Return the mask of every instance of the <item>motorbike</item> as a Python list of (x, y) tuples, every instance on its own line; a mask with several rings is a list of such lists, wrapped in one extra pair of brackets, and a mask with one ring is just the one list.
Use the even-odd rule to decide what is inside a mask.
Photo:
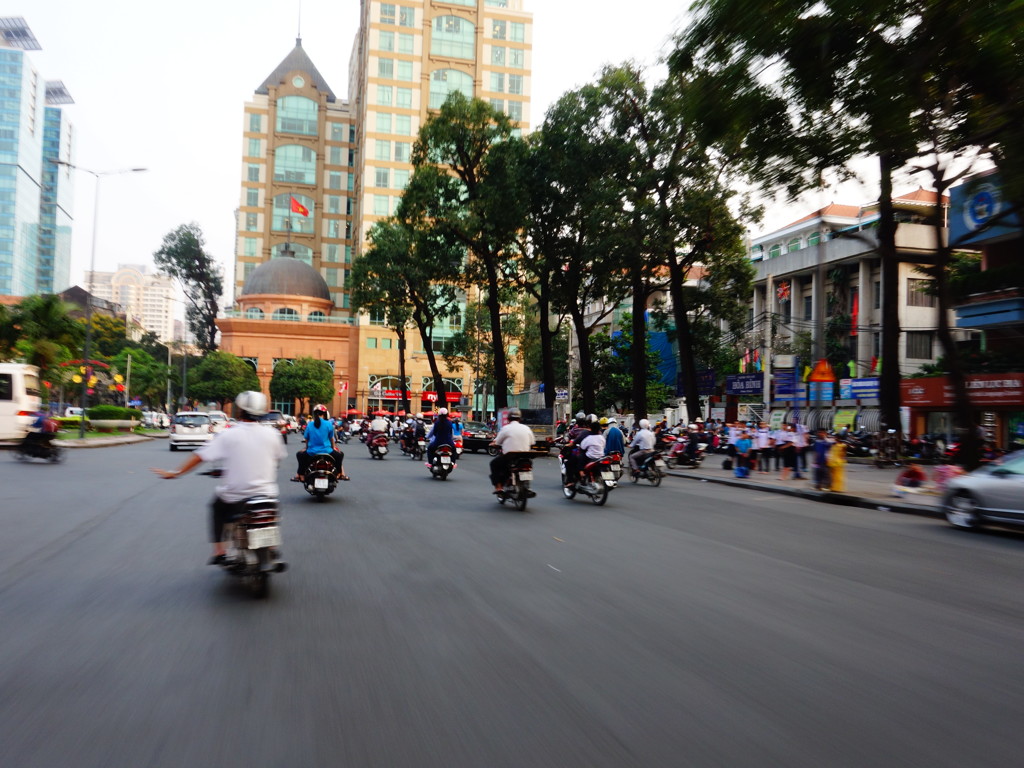
[(502, 490), (496, 496), (500, 504), (504, 505), (509, 500), (517, 510), (522, 511), (526, 508), (528, 499), (536, 495), (530, 488), (533, 477), (533, 469), (532, 460), (528, 458), (518, 458), (510, 465), (510, 471), (503, 484)]
[(425, 438), (417, 438), (412, 448), (410, 455), (413, 460), (422, 461), (425, 455), (427, 443)]
[[(224, 534), (227, 545), (227, 555), (221, 566), (231, 576), (242, 579), (257, 598), (267, 598), (270, 592), (270, 576), (274, 573), (283, 573), (288, 565), (280, 559), (281, 536), (279, 527), (278, 500), (270, 497), (254, 497), (241, 502), (242, 509), (234, 519), (226, 524)], [(202, 473), (213, 477), (220, 477), (220, 471), (216, 469)]]
[(456, 459), (462, 456), (463, 450), (463, 439), (460, 437), (454, 437)]
[(561, 468), (563, 492), (566, 499), (573, 499), (578, 493), (589, 497), (594, 505), (601, 506), (605, 504), (609, 494), (617, 485), (612, 467), (612, 459), (608, 456), (587, 463), (580, 472), (580, 476), (570, 485), (566, 485), (566, 461), (564, 456), (560, 455), (559, 459)]
[(669, 449), (664, 455), (664, 461), (668, 467), (688, 467), (699, 468), (704, 459), (707, 445), (703, 443), (698, 443), (696, 451), (692, 454), (688, 451), (688, 444), (682, 440), (678, 440), (673, 443)]
[(638, 470), (631, 470), (631, 482), (635, 484), (641, 479), (646, 479), (655, 487), (659, 487), (665, 474), (667, 466), (663, 453), (659, 451), (655, 451), (644, 458)]
[(339, 475), (333, 459), (330, 455), (317, 455), (311, 457), (308, 468), (302, 482), (303, 482), (304, 490), (319, 501), (323, 501), (327, 496), (334, 492), (339, 480)]
[(347, 429), (343, 429), (338, 431), (336, 436), (338, 441), (344, 444), (348, 444), (351, 439), (351, 433)]
[(455, 453), (451, 446), (446, 444), (442, 444), (435, 449), (433, 458), (430, 468), (431, 475), (436, 479), (445, 480), (455, 467)]
[(371, 458), (383, 460), (389, 450), (388, 445), (388, 438), (386, 434), (380, 433), (367, 440), (367, 445)]
[(25, 439), (21, 441), (15, 448), (15, 457), (20, 461), (27, 461), (33, 458), (37, 458), (49, 461), (53, 463), (59, 463), (64, 458), (63, 449), (51, 440), (42, 439), (32, 440)]
[(623, 474), (622, 458), (622, 454), (617, 452), (613, 452), (608, 455), (608, 457), (611, 461), (611, 470), (614, 476), (615, 481), (618, 482)]

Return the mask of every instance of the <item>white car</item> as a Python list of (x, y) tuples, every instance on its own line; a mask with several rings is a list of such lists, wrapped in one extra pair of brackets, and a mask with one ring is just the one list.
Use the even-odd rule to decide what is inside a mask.
[(983, 466), (973, 472), (950, 480), (942, 501), (943, 510), (949, 523), (956, 527), (964, 529), (977, 529), (987, 524), (1020, 528), (1024, 526), (1024, 450), (1007, 456), (1000, 461)]
[(169, 441), (169, 447), (171, 451), (176, 451), (179, 447), (186, 446), (197, 447), (210, 441), (214, 435), (213, 424), (208, 414), (200, 412), (178, 412), (173, 418), (170, 426)]
[(211, 421), (213, 426), (213, 431), (215, 434), (223, 431), (230, 426), (227, 415), (223, 412), (219, 411), (208, 411), (207, 414)]

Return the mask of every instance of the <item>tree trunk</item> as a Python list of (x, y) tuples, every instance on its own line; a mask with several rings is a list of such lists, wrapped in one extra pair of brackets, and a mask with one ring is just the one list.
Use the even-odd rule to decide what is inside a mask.
[(495, 259), (489, 257), (485, 260), (488, 282), (488, 293), (487, 302), (491, 324), (494, 379), (494, 400), (495, 411), (508, 407), (508, 372), (501, 325), (501, 307), (497, 268), (494, 263)]
[(434, 402), (437, 407), (442, 407), (446, 405), (446, 399), (442, 402), (442, 398), (446, 398), (443, 378), (438, 366), (432, 345), (432, 338), (422, 314), (418, 309), (413, 312), (413, 317), (419, 331), (427, 357), (432, 376), (434, 383), (434, 390), (438, 400)]
[(545, 408), (552, 409), (556, 401), (553, 347), (553, 342), (555, 335), (550, 329), (550, 301), (547, 280), (541, 283), (538, 301), (540, 328), (540, 339), (542, 363), (542, 378), (544, 393)]
[(401, 409), (405, 410), (407, 414), (411, 411), (411, 407), (408, 397), (408, 388), (406, 384), (406, 336), (404, 324), (402, 327), (394, 329), (398, 338), (399, 360), (399, 373), (401, 393), (400, 401), (401, 405)]
[(938, 304), (938, 324), (937, 333), (943, 350), (946, 370), (953, 391), (954, 401), (954, 419), (961, 436), (959, 461), (968, 471), (980, 466), (981, 440), (973, 415), (973, 411), (968, 392), (965, 372), (951, 330), (948, 319), (953, 304), (949, 281), (949, 265), (951, 257), (951, 250), (945, 237), (945, 223), (941, 214), (941, 200), (947, 186), (937, 166), (933, 171), (933, 180), (938, 200), (938, 207), (932, 223), (936, 242), (936, 261), (934, 271)]
[(571, 310), (571, 314), (577, 339), (580, 369), (580, 385), (581, 409), (588, 414), (594, 412), (596, 399), (595, 394), (593, 363), (589, 341), (591, 330), (586, 325), (582, 306), (574, 305)]
[(685, 273), (674, 254), (669, 254), (668, 260), (670, 281), (670, 292), (672, 299), (680, 366), (687, 410), (687, 417), (690, 422), (701, 415), (699, 385), (693, 349), (688, 313), (684, 298), (683, 286), (685, 282)]
[(643, 278), (642, 267), (638, 265), (631, 268), (632, 296), (632, 346), (631, 350), (632, 378), (632, 395), (634, 416), (637, 421), (647, 417), (647, 356), (646, 317), (647, 291)]
[(900, 430), (900, 404), (901, 400), (899, 358), (899, 344), (901, 331), (899, 321), (899, 265), (895, 241), (896, 225), (892, 200), (892, 178), (895, 162), (893, 156), (884, 152), (879, 156), (880, 178), (878, 248), (881, 264), (882, 300), (882, 339), (881, 350), (880, 401), (882, 428)]

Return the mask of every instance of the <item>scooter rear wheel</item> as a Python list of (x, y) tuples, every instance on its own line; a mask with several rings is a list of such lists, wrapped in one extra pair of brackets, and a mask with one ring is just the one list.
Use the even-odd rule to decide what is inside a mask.
[(527, 505), (528, 495), (526, 489), (520, 488), (519, 487), (517, 495), (513, 500), (515, 508), (519, 511), (524, 511)]
[(566, 499), (573, 499), (576, 495), (576, 490), (575, 486), (567, 486), (563, 484), (563, 493)]
[(606, 502), (608, 498), (609, 492), (608, 488), (605, 484), (601, 483), (598, 492), (590, 497), (592, 502), (596, 506), (603, 506)]

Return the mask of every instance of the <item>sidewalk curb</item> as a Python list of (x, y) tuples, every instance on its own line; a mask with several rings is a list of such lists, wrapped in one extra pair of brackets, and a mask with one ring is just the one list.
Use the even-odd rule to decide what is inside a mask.
[(738, 487), (801, 498), (835, 505), (870, 509), (940, 519), (945, 519), (944, 513), (939, 509), (918, 505), (908, 504), (896, 498), (892, 501), (867, 498), (844, 493), (817, 491), (801, 488), (785, 488), (739, 479), (709, 477), (669, 470), (668, 475), (674, 477), (680, 477), (695, 481), (701, 481), (734, 487)]
[(62, 447), (76, 449), (89, 449), (132, 444), (142, 442), (146, 442), (155, 439), (154, 437), (142, 435), (128, 435), (121, 437), (76, 439), (63, 440), (58, 443)]

